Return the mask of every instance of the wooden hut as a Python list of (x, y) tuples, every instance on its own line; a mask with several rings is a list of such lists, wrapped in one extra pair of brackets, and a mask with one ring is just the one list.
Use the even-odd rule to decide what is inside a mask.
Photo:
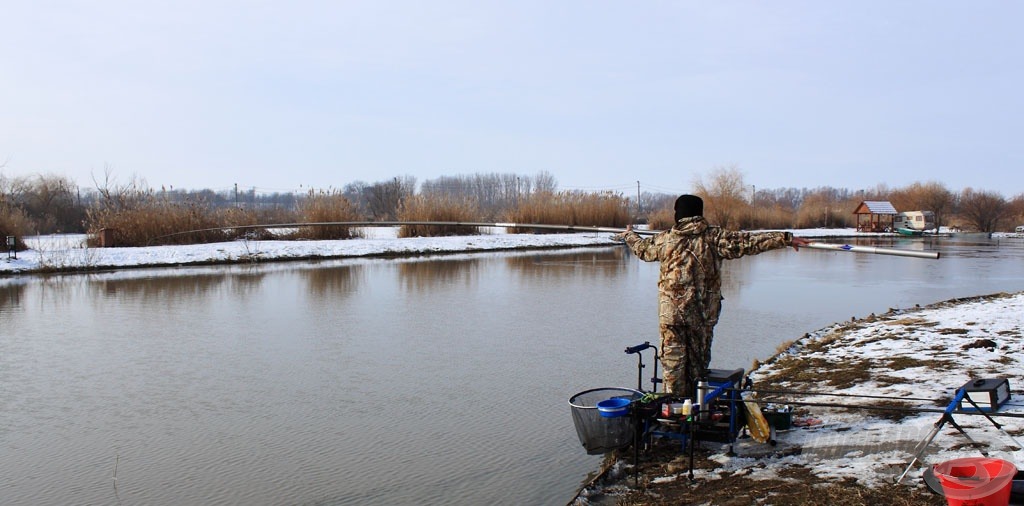
[(852, 214), (856, 214), (857, 230), (863, 232), (889, 232), (893, 230), (894, 219), (898, 213), (892, 204), (887, 201), (862, 201)]

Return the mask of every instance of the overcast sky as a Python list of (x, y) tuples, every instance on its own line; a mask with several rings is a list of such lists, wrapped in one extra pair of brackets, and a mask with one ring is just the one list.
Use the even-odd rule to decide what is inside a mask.
[(935, 181), (955, 191), (968, 187), (1001, 192), (1007, 198), (1024, 192), (1024, 65), (1024, 3), (1015, 1), (701, 1), (280, 1), (0, 1), (0, 174), (7, 177), (46, 174), (67, 176), (86, 188), (110, 175), (122, 183), (136, 176), (155, 188), (291, 190), (341, 187), (355, 180), (374, 182), (409, 175), (421, 182), (438, 176), (483, 173), (552, 174), (563, 189), (603, 190), (684, 192), (717, 167), (737, 167), (758, 188), (833, 186), (852, 190)]

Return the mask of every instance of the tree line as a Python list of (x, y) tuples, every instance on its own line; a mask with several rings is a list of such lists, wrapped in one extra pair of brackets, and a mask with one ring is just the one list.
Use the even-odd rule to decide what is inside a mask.
[[(95, 232), (104, 218), (126, 209), (148, 206), (157, 214), (185, 210), (186, 218), (202, 210), (244, 212), (246, 223), (279, 223), (300, 220), (299, 211), (336, 206), (347, 207), (342, 215), (368, 221), (395, 221), (416, 201), (419, 209), (434, 208), (438, 202), (461, 208), (468, 221), (502, 221), (518, 211), (521, 223), (531, 216), (578, 221), (583, 213), (571, 206), (589, 205), (578, 199), (588, 192), (559, 191), (556, 178), (547, 171), (532, 175), (489, 173), (439, 177), (421, 182), (410, 176), (394, 177), (374, 182), (355, 181), (335, 189), (266, 193), (232, 190), (224, 191), (151, 188), (135, 177), (122, 184), (109, 174), (92, 187), (82, 188), (66, 177), (49, 175), (6, 177), (0, 171), (0, 235), (23, 235)], [(857, 225), (853, 210), (863, 201), (877, 200), (890, 201), (898, 211), (925, 210), (934, 211), (937, 225), (979, 232), (1009, 231), (1024, 223), (1024, 193), (1008, 199), (997, 192), (971, 188), (955, 191), (938, 182), (917, 182), (905, 187), (891, 189), (883, 185), (867, 190), (832, 188), (756, 188), (746, 183), (742, 171), (734, 167), (717, 167), (692, 180), (693, 193), (703, 196), (708, 221), (724, 227), (741, 229), (820, 228), (850, 228)], [(593, 214), (585, 219), (619, 221), (620, 211), (627, 213), (629, 221), (649, 222), (653, 228), (671, 227), (673, 195), (657, 192), (640, 191), (635, 195), (590, 191), (604, 209), (617, 206), (624, 208), (608, 214)], [(546, 195), (560, 195), (557, 214), (536, 211), (539, 197)], [(617, 226), (606, 222), (576, 225)]]
[(954, 191), (939, 182), (915, 182), (905, 187), (895, 188), (879, 185), (872, 189), (856, 191), (826, 187), (811, 189), (782, 188), (778, 189), (755, 189), (745, 183), (742, 172), (734, 167), (719, 167), (710, 171), (706, 178), (697, 176), (694, 183), (696, 193), (705, 198), (709, 221), (722, 226), (746, 229), (777, 228), (851, 228), (857, 226), (857, 218), (853, 213), (860, 203), (867, 201), (888, 201), (899, 211), (933, 211), (937, 226), (979, 232), (1013, 231), (1016, 225), (1024, 224), (1024, 192), (1008, 199), (998, 192), (971, 188)]

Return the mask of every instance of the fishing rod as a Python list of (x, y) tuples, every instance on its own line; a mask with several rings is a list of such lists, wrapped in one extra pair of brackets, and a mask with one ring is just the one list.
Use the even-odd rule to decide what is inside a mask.
[[(1018, 418), (1024, 418), (1024, 413), (994, 412), (988, 412), (980, 408), (971, 398), (960, 395), (953, 404), (957, 406), (961, 398), (974, 406), (973, 410), (935, 408), (906, 406), (852, 404), (833, 402), (816, 402), (785, 400), (773, 398), (769, 399), (754, 399), (758, 404), (783, 404), (796, 406), (819, 407), (845, 409), (856, 409), (883, 411), (893, 411), (905, 413), (946, 413), (979, 416), (983, 416), (991, 421), (991, 417)], [(894, 398), (890, 396), (812, 392), (777, 390), (766, 390), (735, 388), (727, 388), (726, 391), (745, 392), (757, 394), (781, 394), (817, 396), (832, 396), (854, 398), (892, 400), (910, 400), (936, 402), (935, 398), (931, 399), (907, 397)]]
[[(520, 228), (559, 230), (574, 232), (597, 232), (619, 234), (627, 230), (622, 228), (558, 224), (547, 224), (500, 222), (421, 221), (339, 221), (333, 222), (283, 223), (274, 224), (225, 226), (191, 230), (158, 236), (150, 239), (149, 243), (161, 239), (188, 234), (231, 230), (333, 226), (340, 227), (377, 227), (422, 226), (463, 227), (478, 228), (484, 227), (513, 229)], [(846, 245), (840, 245), (812, 242), (803, 247), (816, 249), (935, 259), (939, 258), (939, 252), (925, 252), (886, 248)], [(654, 235), (664, 232), (661, 230), (631, 230), (640, 235)]]
[[(622, 228), (555, 224), (534, 224), (499, 222), (421, 221), (337, 221), (335, 222), (306, 222), (227, 226), (190, 230), (158, 236), (150, 239), (150, 243), (156, 240), (188, 234), (232, 230), (313, 227), (324, 227), (328, 226), (345, 227), (388, 227), (411, 226), (434, 226), (479, 228), (483, 227), (502, 228), (526, 228), (588, 232), (621, 233), (626, 231)], [(633, 230), (639, 234), (654, 235), (661, 231), (655, 230)]]
[[(763, 389), (752, 388), (748, 389), (736, 389), (757, 394), (774, 395), (792, 395), (815, 396), (847, 397), (852, 398), (893, 400), (893, 396), (889, 396), (864, 394), (856, 394), (814, 391), (807, 391), (776, 389)], [(931, 402), (935, 399), (915, 397), (899, 397), (899, 400)]]

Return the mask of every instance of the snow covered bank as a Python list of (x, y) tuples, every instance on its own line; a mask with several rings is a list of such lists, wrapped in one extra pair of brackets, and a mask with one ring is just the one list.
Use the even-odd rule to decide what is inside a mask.
[[(484, 228), (484, 235), (435, 238), (415, 238), (399, 239), (396, 227), (369, 227), (364, 230), (366, 239), (352, 239), (340, 241), (259, 241), (243, 240), (220, 243), (179, 246), (157, 246), (138, 248), (89, 248), (85, 246), (86, 235), (40, 236), (25, 239), (31, 249), (0, 257), (0, 274), (29, 272), (190, 265), (268, 261), (398, 255), (425, 255), (429, 254), (591, 246), (607, 246), (616, 244), (607, 233), (539, 234), (507, 234), (504, 227)], [(794, 230), (803, 237), (850, 237), (860, 235), (848, 228), (822, 228), (810, 230)]]
[(276, 241), (242, 240), (220, 243), (190, 245), (119, 248), (85, 248), (85, 235), (46, 236), (25, 238), (31, 249), (17, 253), (16, 258), (3, 258), (0, 262), (0, 273), (26, 273), (46, 271), (61, 271), (212, 264), (269, 261), (398, 255), (412, 255), (541, 248), (612, 245), (617, 243), (606, 233), (526, 234), (495, 233), (473, 236), (412, 238), (397, 238), (397, 229), (370, 229), (369, 237), (363, 239), (309, 241)]
[[(742, 439), (731, 456), (727, 446), (710, 447), (709, 464), (695, 470), (695, 482), (689, 482), (689, 469), (682, 455), (670, 456), (644, 470), (647, 489), (638, 493), (628, 472), (614, 485), (605, 484), (583, 492), (581, 504), (605, 504), (598, 497), (630, 494), (630, 504), (660, 504), (665, 497), (685, 497), (684, 493), (702, 487), (706, 493), (715, 488), (707, 483), (742, 478), (754, 492), (763, 481), (785, 482), (798, 471), (821, 483), (853, 483), (875, 489), (891, 486), (910, 468), (898, 487), (924, 489), (923, 471), (932, 465), (956, 458), (988, 456), (1024, 465), (1024, 455), (1018, 441), (1024, 429), (1024, 344), (1024, 292), (949, 301), (926, 307), (894, 311), (836, 325), (809, 334), (752, 373), (755, 389), (809, 393), (760, 395), (760, 401), (805, 403), (810, 405), (795, 405), (794, 428), (777, 432), (775, 447)], [(958, 389), (974, 379), (1006, 378), (1013, 393), (1009, 402), (992, 417), (1001, 427), (976, 414), (954, 412), (952, 416), (968, 435), (964, 436), (948, 423), (929, 444), (924, 444)], [(920, 447), (925, 447), (921, 464), (909, 466)], [(982, 446), (972, 446), (968, 436)], [(716, 505), (713, 495), (704, 498)], [(618, 465), (629, 466), (628, 457)], [(644, 502), (643, 497), (661, 499)]]
[[(365, 239), (310, 241), (281, 241), (247, 240), (208, 244), (119, 248), (89, 248), (85, 246), (86, 236), (81, 234), (27, 237), (26, 242), (31, 249), (0, 258), (0, 274), (169, 266), (268, 261), (399, 255), (410, 255), (522, 249), (612, 245), (616, 243), (608, 233), (510, 234), (503, 228), (484, 229), (485, 235), (444, 237), (397, 238), (397, 227), (365, 228)], [(793, 232), (804, 237), (844, 237), (875, 234), (860, 234), (851, 229), (813, 229)]]
[[(823, 329), (809, 336), (754, 372), (754, 382), (766, 389), (818, 390), (852, 397), (810, 395), (790, 398), (809, 403), (835, 403), (869, 407), (892, 407), (893, 411), (808, 407), (808, 415), (822, 422), (820, 430), (798, 430), (779, 438), (789, 445), (798, 445), (803, 451), (798, 460), (812, 466), (816, 473), (838, 479), (850, 477), (870, 486), (886, 484), (904, 471), (912, 455), (907, 452), (927, 436), (942, 414), (932, 412), (912, 413), (913, 408), (943, 409), (962, 385), (979, 378), (1007, 378), (1012, 390), (1021, 391), (1024, 382), (1024, 292), (950, 301), (919, 309), (897, 311)], [(1024, 454), (1009, 434), (1024, 434), (1024, 418), (998, 417), (1004, 433), (983, 416), (968, 414), (953, 415), (973, 440), (984, 443), (990, 456), (1023, 463)], [(950, 426), (931, 442), (926, 462), (935, 463), (955, 458), (981, 455), (978, 449), (967, 446), (965, 437)], [(999, 413), (1024, 413), (1024, 395), (1018, 393)]]

